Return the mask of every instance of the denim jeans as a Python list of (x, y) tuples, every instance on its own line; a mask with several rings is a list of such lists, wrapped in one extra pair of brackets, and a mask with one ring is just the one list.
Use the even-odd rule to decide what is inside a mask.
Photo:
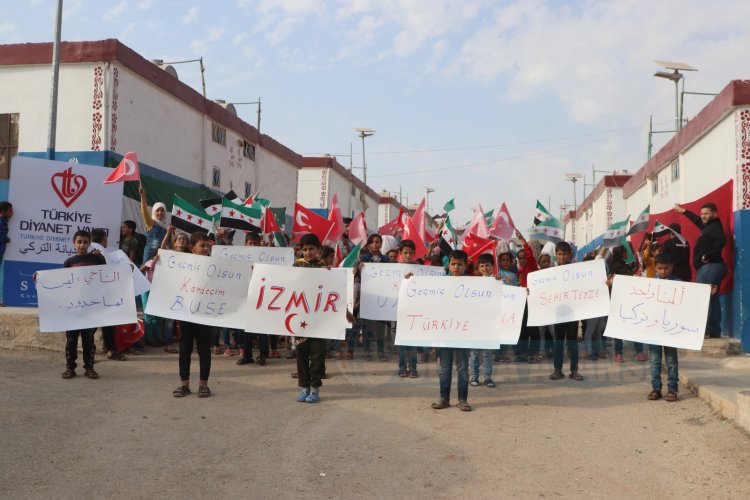
[(469, 362), (471, 369), (471, 377), (479, 377), (480, 356), (481, 356), (483, 368), (483, 375), (485, 379), (492, 379), (492, 365), (494, 358), (494, 352), (491, 350), (478, 350), (472, 349), (470, 355)]
[(417, 348), (412, 346), (405, 346), (401, 345), (403, 346), (399, 346), (399, 371), (407, 371), (407, 365), (410, 371), (417, 372)]
[(604, 321), (604, 317), (598, 317), (594, 318), (586, 319), (585, 325), (584, 342), (585, 350), (587, 354), (597, 354), (603, 350), (602, 339), (602, 334)]
[(173, 319), (166, 319), (165, 317), (163, 325), (163, 339), (166, 344), (170, 344), (174, 342), (175, 320)]
[(555, 371), (562, 371), (564, 356), (564, 349), (567, 344), (568, 353), (570, 361), (570, 373), (578, 371), (579, 352), (577, 336), (578, 334), (578, 320), (573, 322), (561, 323), (555, 324), (555, 339), (553, 345), (553, 362)]
[(468, 359), (469, 351), (466, 349), (454, 349), (443, 348), (436, 350), (438, 351), (440, 371), (439, 372), (440, 398), (443, 400), (450, 401), (450, 397), (452, 378), (452, 366), (455, 360), (457, 376), (458, 397), (459, 401), (466, 401), (468, 396)]
[[(722, 263), (707, 263), (698, 268), (696, 275), (696, 282), (719, 286), (726, 273), (726, 266)], [(720, 337), (722, 332), (721, 325), (721, 306), (718, 293), (710, 296), (707, 322), (706, 327), (706, 334), (712, 337)]]
[(667, 367), (668, 385), (668, 391), (677, 392), (679, 379), (678, 372), (678, 356), (677, 349), (673, 347), (664, 347), (657, 345), (649, 345), (650, 361), (651, 365), (652, 389), (661, 391), (662, 387), (661, 373), (662, 363), (661, 361), (663, 349), (665, 362)]
[[(614, 338), (614, 348), (615, 354), (623, 354), (624, 343), (622, 339)], [(636, 353), (641, 353), (644, 349), (644, 344), (637, 342), (633, 342), (634, 350), (635, 348)]]

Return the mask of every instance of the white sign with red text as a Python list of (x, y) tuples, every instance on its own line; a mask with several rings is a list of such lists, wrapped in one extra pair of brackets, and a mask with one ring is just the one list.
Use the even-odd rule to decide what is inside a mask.
[(502, 322), (503, 284), (499, 280), (474, 277), (414, 277), (402, 281), (399, 292), (397, 322), (396, 345), (450, 348), (498, 349), (502, 341)]
[(285, 267), (265, 264), (255, 264), (248, 292), (245, 330), (260, 333), (298, 337), (322, 338), (344, 340), (345, 332), (349, 325), (346, 314), (347, 308), (347, 270), (338, 269)]
[(604, 260), (598, 259), (590, 261), (553, 267), (528, 274), (527, 281), (528, 291), (528, 326), (543, 326), (609, 315), (609, 292), (606, 283), (607, 276)]

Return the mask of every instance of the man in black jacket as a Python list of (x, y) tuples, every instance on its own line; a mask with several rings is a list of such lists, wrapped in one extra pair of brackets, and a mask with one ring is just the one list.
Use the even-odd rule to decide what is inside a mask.
[(721, 255), (722, 250), (727, 240), (721, 222), (717, 216), (717, 206), (713, 203), (706, 203), (701, 207), (700, 216), (676, 204), (674, 209), (683, 214), (701, 230), (700, 234), (694, 246), (693, 253), (693, 264), (696, 270), (696, 282), (709, 284), (713, 287), (709, 306), (706, 333), (709, 338), (721, 338), (721, 306), (718, 295), (718, 289), (722, 280), (726, 273), (726, 268)]

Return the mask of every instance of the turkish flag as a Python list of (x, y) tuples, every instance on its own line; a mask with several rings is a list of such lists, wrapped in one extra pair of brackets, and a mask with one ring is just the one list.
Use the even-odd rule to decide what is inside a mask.
[(489, 230), (489, 234), (500, 240), (506, 241), (510, 241), (515, 231), (515, 226), (505, 203), (503, 202), (492, 225)]
[(295, 203), (295, 210), (293, 228), (294, 235), (297, 242), (302, 235), (310, 233), (315, 234), (319, 238), (321, 242), (325, 240), (332, 228), (334, 223), (322, 217), (311, 210), (304, 207), (298, 203)]
[(281, 230), (277, 222), (273, 213), (269, 208), (264, 209), (261, 223), (261, 227), (263, 234), (270, 234), (274, 232), (280, 232)]
[(401, 207), (398, 216), (382, 226), (378, 228), (378, 234), (383, 235), (394, 235), (394, 231), (397, 233), (402, 230), (404, 226), (403, 219), (406, 213), (403, 207)]
[(425, 237), (425, 198), (423, 198), (416, 208), (414, 213), (412, 219), (417, 230), (422, 238), (423, 240)]
[(127, 152), (124, 156), (120, 163), (102, 183), (105, 184), (128, 181), (140, 181), (139, 169), (138, 164), (137, 157), (135, 152)]
[(403, 217), (404, 223), (402, 241), (407, 240), (412, 240), (416, 246), (414, 258), (419, 258), (428, 254), (428, 250), (412, 218), (407, 215)]
[(328, 218), (329, 221), (333, 222), (333, 225), (329, 233), (326, 237), (324, 244), (331, 245), (335, 245), (341, 238), (345, 231), (345, 227), (342, 214), (339, 205), (337, 194), (334, 193)]
[(359, 212), (361, 213), (354, 217), (350, 223), (349, 228), (349, 238), (355, 245), (360, 244), (364, 246), (368, 238), (367, 230), (364, 218), (365, 216), (364, 212)]
[(479, 255), (490, 252), (493, 256), (493, 262), (497, 262), (496, 255), (496, 249), (497, 243), (495, 240), (484, 238), (473, 233), (466, 235), (461, 249), (466, 252), (469, 258), (472, 262), (477, 263)]

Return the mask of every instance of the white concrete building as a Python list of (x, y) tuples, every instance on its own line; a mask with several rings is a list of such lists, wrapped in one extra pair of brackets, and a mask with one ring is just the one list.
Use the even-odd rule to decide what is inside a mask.
[(623, 186), (631, 178), (630, 174), (624, 175), (604, 175), (589, 194), (578, 207), (576, 211), (568, 211), (563, 220), (565, 224), (565, 239), (574, 243), (580, 247), (603, 234), (609, 226), (626, 218), (628, 214), (626, 203), (623, 196)]
[(344, 216), (353, 217), (364, 210), (367, 227), (371, 230), (377, 230), (380, 196), (365, 184), (349, 170), (342, 166), (334, 157), (326, 156), (322, 157), (304, 157), (302, 161), (302, 169), (299, 174), (297, 189), (297, 195), (299, 203), (311, 209), (329, 209), (334, 193), (337, 194), (340, 208)]
[[(232, 107), (208, 100), (167, 71), (147, 60), (115, 39), (91, 42), (64, 42), (61, 46), (57, 137), (55, 159), (104, 166), (115, 166), (126, 151), (136, 151), (140, 163), (142, 182), (149, 196), (149, 202), (162, 201), (171, 207), (172, 195), (177, 193), (195, 204), (200, 199), (233, 190), (240, 198), (259, 191), (276, 206), (285, 206), (290, 214), (296, 198), (298, 172), (303, 162), (300, 156), (237, 117)], [(17, 124), (17, 154), (45, 158), (49, 113), (51, 43), (0, 45), (0, 118), (10, 115)], [(125, 183), (124, 218), (140, 219), (136, 209), (138, 196), (135, 183)], [(0, 175), (8, 174), (0, 167)]]

